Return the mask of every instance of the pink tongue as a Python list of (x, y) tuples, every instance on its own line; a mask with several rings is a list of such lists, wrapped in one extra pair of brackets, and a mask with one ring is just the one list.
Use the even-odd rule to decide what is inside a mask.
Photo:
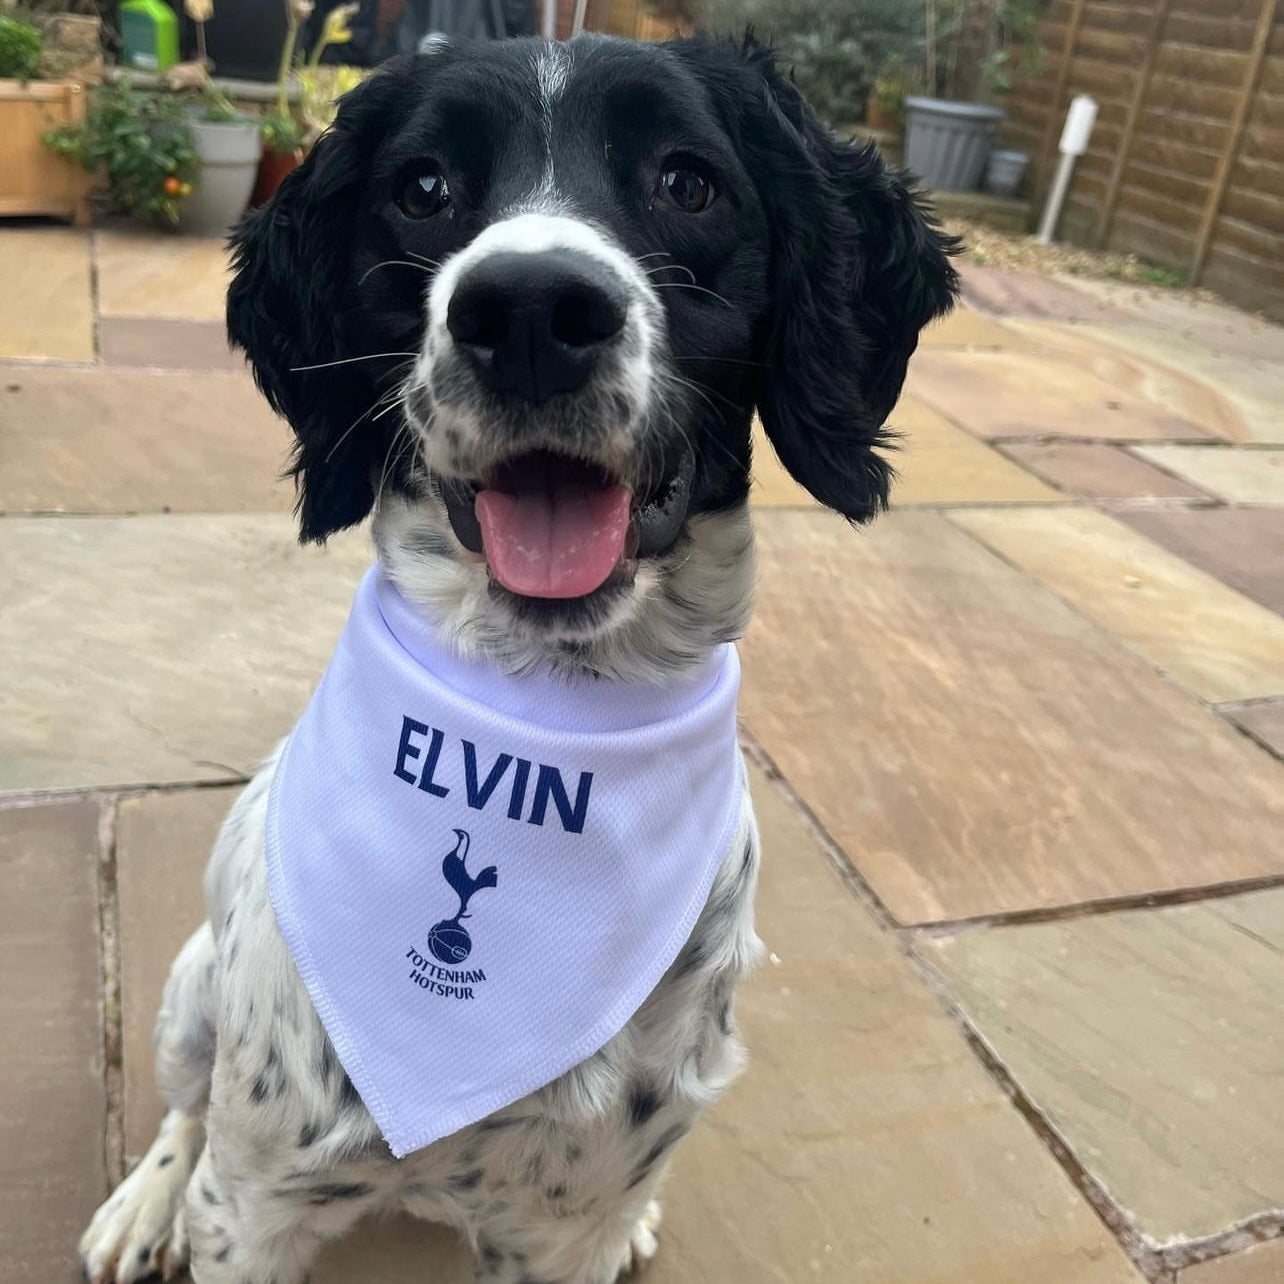
[(484, 551), (493, 575), (508, 590), (527, 597), (567, 599), (588, 595), (602, 585), (621, 558), (630, 517), (630, 492), (625, 486), (593, 487), (577, 483), (566, 483), (519, 496), (485, 488), (476, 496), (475, 511), (482, 531)]

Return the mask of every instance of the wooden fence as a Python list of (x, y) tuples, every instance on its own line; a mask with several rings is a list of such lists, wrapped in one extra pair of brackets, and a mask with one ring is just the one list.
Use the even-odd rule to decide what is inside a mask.
[(1284, 0), (1052, 0), (1042, 26), (1048, 61), (1043, 73), (1014, 92), (1005, 129), (1007, 141), (1028, 150), (1034, 159), (1035, 195), (1040, 206), (1056, 157), (1056, 146), (1067, 103), (1075, 93), (1087, 92), (1101, 105), (1089, 152), (1079, 161), (1062, 222), (1060, 236), (1081, 244), (1131, 252), (1207, 286), (1246, 307), (1284, 320)]

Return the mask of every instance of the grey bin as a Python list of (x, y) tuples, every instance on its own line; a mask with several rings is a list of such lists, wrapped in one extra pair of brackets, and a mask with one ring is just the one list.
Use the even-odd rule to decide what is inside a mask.
[(257, 120), (248, 119), (231, 122), (211, 122), (192, 118), (190, 122), (198, 161), (198, 172), (193, 181), (194, 190), (180, 205), (180, 226), (185, 231), (202, 235), (224, 235), (246, 209), (252, 192), (261, 156), (260, 126)]
[(905, 166), (929, 188), (946, 191), (973, 191), (979, 186), (992, 145), (995, 128), (1004, 115), (1001, 109), (980, 104), (910, 96), (905, 100), (906, 118)]

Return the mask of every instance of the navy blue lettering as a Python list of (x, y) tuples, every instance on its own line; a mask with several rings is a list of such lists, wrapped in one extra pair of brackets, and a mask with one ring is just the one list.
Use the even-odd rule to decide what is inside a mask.
[(528, 822), (543, 826), (548, 801), (551, 796), (559, 814), (564, 830), (570, 833), (581, 833), (585, 822), (593, 774), (589, 772), (581, 772), (575, 802), (573, 808), (560, 772), (556, 768), (540, 764)]
[(411, 784), (417, 783), (415, 775), (404, 768), (408, 759), (417, 759), (420, 755), (420, 749), (410, 743), (411, 735), (426, 735), (430, 729), (427, 725), (412, 719), (404, 715), (394, 773), (397, 777)]
[(511, 820), (520, 820), (525, 799), (525, 793), (531, 765), (529, 761), (523, 758), (517, 758), (513, 785), (507, 815)]
[(473, 743), (466, 740), (461, 740), (464, 753), (465, 777), (468, 806), (474, 809), (483, 809), (513, 760), (512, 755), (503, 752), (498, 756), (485, 780), (479, 787), (477, 770), (476, 749)]
[(449, 792), (449, 787), (436, 784), (433, 779), (445, 736), (441, 730), (433, 728), (432, 735), (424, 761), (424, 766), (418, 782), (418, 788), (437, 797), (445, 797)]

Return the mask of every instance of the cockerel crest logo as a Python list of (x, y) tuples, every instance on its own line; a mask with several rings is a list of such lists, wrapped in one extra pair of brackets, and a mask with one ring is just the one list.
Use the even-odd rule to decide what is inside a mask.
[(467, 929), (462, 926), (462, 920), (471, 917), (466, 910), (472, 898), (479, 890), (497, 887), (497, 870), (495, 866), (487, 866), (474, 879), (465, 868), (471, 838), (466, 830), (454, 829), (457, 839), (455, 847), (444, 859), (442, 866), (443, 877), (459, 898), (458, 913), (451, 919), (444, 919), (436, 923), (428, 933), (428, 947), (433, 956), (445, 965), (457, 966), (468, 958), (472, 948), (472, 941)]

